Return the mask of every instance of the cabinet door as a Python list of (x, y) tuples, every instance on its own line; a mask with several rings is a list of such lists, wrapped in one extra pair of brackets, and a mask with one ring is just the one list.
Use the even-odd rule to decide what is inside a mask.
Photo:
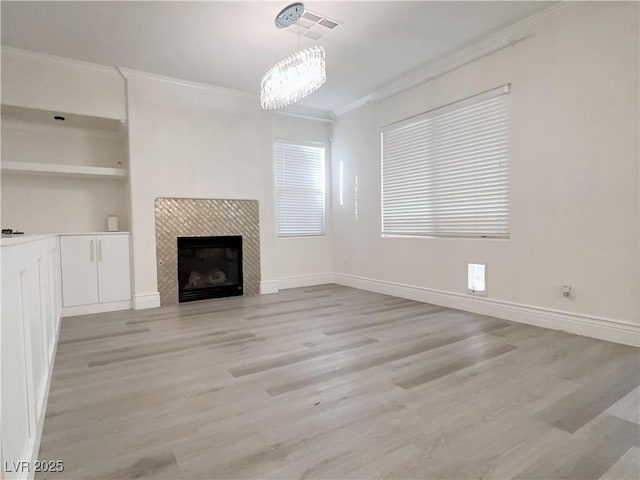
[(99, 298), (101, 303), (130, 300), (131, 294), (130, 255), (129, 238), (129, 234), (116, 235), (97, 235), (98, 280), (99, 288)]
[(64, 236), (60, 237), (61, 247), (63, 306), (67, 307), (98, 303), (98, 289), (96, 243), (96, 237), (91, 235), (83, 235), (81, 236)]

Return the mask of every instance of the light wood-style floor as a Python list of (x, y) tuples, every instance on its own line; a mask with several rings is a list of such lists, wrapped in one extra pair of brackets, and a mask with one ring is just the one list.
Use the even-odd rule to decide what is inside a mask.
[(334, 285), (287, 290), (275, 295), (222, 299), (138, 312), (120, 312), (64, 319), (62, 327), (39, 459), (64, 461), (65, 472), (38, 478), (196, 478), (203, 479), (394, 478), (505, 479), (510, 478), (639, 479), (639, 349)]

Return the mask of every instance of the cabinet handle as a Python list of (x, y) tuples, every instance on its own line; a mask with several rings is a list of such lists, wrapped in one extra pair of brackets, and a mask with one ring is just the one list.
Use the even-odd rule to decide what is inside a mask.
[(94, 262), (94, 240), (90, 240), (90, 262)]
[(102, 247), (101, 240), (99, 240), (97, 241), (98, 249), (98, 261), (101, 262), (102, 260)]

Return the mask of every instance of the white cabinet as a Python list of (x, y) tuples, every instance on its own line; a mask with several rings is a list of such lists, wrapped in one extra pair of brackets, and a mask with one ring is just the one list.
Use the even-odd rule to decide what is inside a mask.
[(0, 478), (23, 478), (9, 467), (24, 461), (32, 463), (37, 459), (57, 341), (60, 315), (60, 264), (58, 239), (56, 235), (39, 235), (16, 238), (3, 238), (0, 242), (2, 260), (0, 297), (1, 309), (0, 334), (0, 401), (2, 408), (0, 419), (0, 455), (2, 467)]
[(96, 240), (98, 275), (98, 294), (100, 302), (114, 302), (118, 301), (131, 300), (130, 260), (129, 256), (130, 252), (130, 248), (129, 235), (97, 235)]
[(129, 234), (111, 234), (64, 235), (60, 236), (62, 265), (63, 315), (67, 316), (88, 313), (93, 313), (131, 308), (130, 247)]
[(96, 249), (96, 235), (86, 236), (61, 236), (62, 275), (63, 285), (63, 306), (68, 307), (98, 303), (98, 291)]

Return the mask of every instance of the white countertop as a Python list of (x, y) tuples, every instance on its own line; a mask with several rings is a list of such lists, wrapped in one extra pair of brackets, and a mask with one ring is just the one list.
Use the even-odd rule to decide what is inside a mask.
[(18, 245), (35, 241), (42, 240), (48, 238), (57, 237), (59, 234), (39, 234), (37, 235), (20, 235), (9, 237), (5, 237), (1, 238), (0, 243), (1, 247)]
[(0, 241), (0, 247), (11, 246), (18, 245), (53, 237), (64, 236), (91, 235), (106, 235), (129, 234), (130, 232), (80, 232), (78, 233), (59, 233), (45, 234), (23, 235), (19, 235), (8, 237), (2, 237)]

